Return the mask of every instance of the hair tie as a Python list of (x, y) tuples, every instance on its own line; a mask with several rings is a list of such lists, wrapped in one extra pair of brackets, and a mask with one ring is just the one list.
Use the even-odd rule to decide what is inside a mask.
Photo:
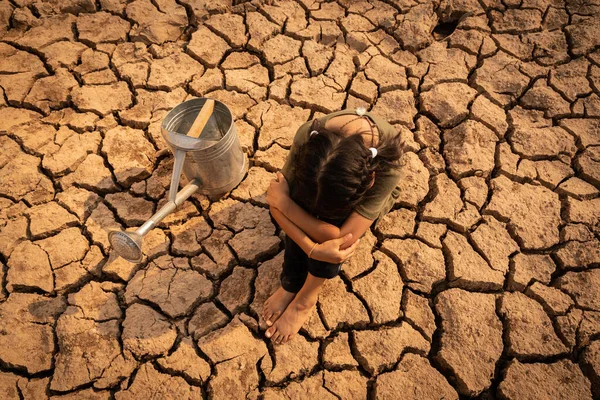
[(312, 130), (310, 133), (310, 137), (312, 137), (313, 135), (317, 135), (320, 133), (316, 130)]
[(373, 160), (377, 155), (378, 153), (376, 148), (372, 147), (368, 149), (370, 150)]

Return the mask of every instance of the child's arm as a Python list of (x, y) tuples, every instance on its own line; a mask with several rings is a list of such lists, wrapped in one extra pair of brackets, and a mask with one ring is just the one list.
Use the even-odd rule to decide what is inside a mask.
[(288, 196), (285, 200), (285, 204), (280, 211), (289, 219), (318, 243), (337, 238), (341, 236), (340, 228), (334, 225), (318, 219), (306, 211), (291, 199)]
[(322, 243), (328, 240), (335, 239), (340, 237), (340, 229), (333, 225), (320, 220), (311, 215), (293, 201), (289, 196), (289, 187), (286, 178), (278, 171), (276, 179), (272, 180), (267, 191), (266, 201), (270, 205), (272, 210), (275, 209), (282, 213), (287, 218), (316, 242)]
[(314, 242), (297, 226), (291, 221), (279, 210), (271, 205), (270, 210), (271, 214), (278, 224), (283, 231), (308, 255), (310, 251), (313, 246), (314, 246)]
[(316, 218), (307, 212), (290, 198), (286, 180), (282, 174), (278, 173), (277, 180), (272, 181), (267, 194), (267, 202), (271, 205), (271, 209), (276, 208), (288, 219), (301, 230), (311, 238), (318, 243), (323, 243), (330, 240), (339, 238), (351, 232), (354, 239), (346, 243), (343, 247), (352, 245), (356, 240), (362, 236), (371, 225), (373, 221), (366, 218), (355, 212), (350, 215), (341, 227), (336, 226), (320, 220)]
[(358, 244), (358, 240), (352, 240), (353, 235), (349, 234), (319, 244), (314, 242), (298, 227), (277, 209), (270, 206), (271, 213), (278, 224), (284, 231), (307, 255), (310, 254), (312, 259), (333, 263), (339, 263), (343, 262), (353, 254)]
[(351, 233), (354, 239), (349, 240), (343, 247), (352, 245), (358, 239), (363, 235), (373, 222), (372, 220), (366, 218), (354, 211), (349, 216), (340, 227), (327, 223), (316, 218), (307, 212), (288, 197), (289, 202), (283, 215), (305, 232), (318, 243), (322, 243)]

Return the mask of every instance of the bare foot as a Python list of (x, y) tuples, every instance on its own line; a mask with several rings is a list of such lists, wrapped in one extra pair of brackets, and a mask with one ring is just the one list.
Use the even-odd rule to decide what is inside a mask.
[(308, 317), (312, 309), (316, 303), (316, 298), (312, 299), (296, 296), (294, 300), (289, 304), (280, 318), (266, 332), (266, 337), (271, 339), (276, 344), (283, 344), (290, 340), (299, 330)]
[(294, 298), (296, 294), (291, 292), (287, 291), (280, 286), (265, 302), (263, 308), (263, 317), (266, 322), (267, 326), (272, 326), (286, 309), (290, 303)]

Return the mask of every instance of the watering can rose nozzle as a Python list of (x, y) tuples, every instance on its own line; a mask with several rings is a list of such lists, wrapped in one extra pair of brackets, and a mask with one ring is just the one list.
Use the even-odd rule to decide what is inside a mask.
[(108, 234), (108, 238), (113, 250), (121, 257), (126, 260), (132, 262), (137, 263), (141, 261), (143, 257), (142, 246), (142, 236), (136, 232), (129, 232), (117, 230), (110, 230)]

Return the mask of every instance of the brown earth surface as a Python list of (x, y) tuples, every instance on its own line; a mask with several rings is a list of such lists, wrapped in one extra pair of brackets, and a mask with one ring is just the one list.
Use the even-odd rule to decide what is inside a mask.
[[(592, 0), (331, 1), (77, 0), (0, 0), (0, 397), (4, 399), (367, 399), (600, 399), (600, 2)], [(265, 323), (259, 317), (265, 299), (276, 289), (283, 258), (282, 231), (271, 221), (264, 198), (268, 182), (283, 165), (298, 126), (324, 113), (363, 106), (392, 122), (403, 137), (400, 191), (394, 210), (365, 237), (339, 277), (327, 282), (316, 307), (298, 335), (286, 345), (276, 346), (264, 337)], [(196, 194), (145, 237), (143, 262), (134, 265), (111, 255), (108, 228), (134, 229), (165, 203), (173, 161), (159, 131), (162, 118), (178, 103), (198, 95), (219, 99), (231, 108), (251, 169), (241, 185), (217, 201)]]

